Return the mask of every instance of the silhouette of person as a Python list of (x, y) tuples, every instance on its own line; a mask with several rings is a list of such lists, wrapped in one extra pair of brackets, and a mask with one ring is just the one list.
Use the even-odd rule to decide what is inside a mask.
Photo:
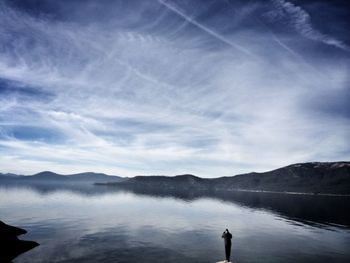
[(231, 243), (232, 235), (227, 228), (223, 233), (222, 236), (222, 238), (224, 238), (225, 249), (226, 261), (230, 261), (231, 247)]

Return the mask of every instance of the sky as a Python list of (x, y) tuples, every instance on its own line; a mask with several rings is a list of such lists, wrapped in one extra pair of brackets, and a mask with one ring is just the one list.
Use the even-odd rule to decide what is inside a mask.
[(350, 160), (350, 17), (350, 5), (349, 1), (290, 0), (99, 0), (0, 0), (0, 172), (7, 173), (31, 174), (46, 170), (66, 174), (91, 171), (123, 176), (191, 173), (203, 177), (229, 176), (253, 171), (261, 172), (298, 162)]

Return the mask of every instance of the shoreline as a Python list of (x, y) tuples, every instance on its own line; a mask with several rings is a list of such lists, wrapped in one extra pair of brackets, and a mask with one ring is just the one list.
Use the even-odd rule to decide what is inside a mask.
[[(343, 194), (323, 193), (312, 193), (304, 192), (284, 191), (278, 191), (260, 190), (240, 189), (214, 189), (214, 192), (218, 192), (222, 191), (227, 192), (238, 192), (259, 193), (278, 194), (297, 195), (301, 195), (318, 196), (322, 196), (341, 197), (350, 197), (350, 194)], [(94, 185), (101, 186), (106, 186), (119, 187), (123, 189), (126, 189), (135, 187), (139, 188), (141, 186), (134, 185), (136, 186), (128, 185), (130, 186), (126, 187), (123, 185), (117, 185), (120, 183), (94, 183)], [(194, 191), (198, 191), (203, 192), (210, 191), (212, 190), (205, 189), (199, 189)], [(150, 187), (148, 186), (143, 189), (154, 189), (154, 187)], [(174, 187), (169, 189), (174, 190)]]
[(229, 191), (246, 192), (265, 193), (281, 194), (298, 195), (302, 195), (321, 196), (325, 196), (344, 197), (350, 197), (350, 194), (341, 194), (323, 193), (317, 193), (299, 192), (292, 192), (286, 191), (282, 192), (278, 191), (258, 190), (253, 190), (239, 189), (236, 189), (232, 190), (226, 190)]

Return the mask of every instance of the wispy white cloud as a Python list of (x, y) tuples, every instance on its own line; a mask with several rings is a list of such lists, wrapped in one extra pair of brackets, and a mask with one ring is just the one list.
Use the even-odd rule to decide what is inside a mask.
[(321, 42), (325, 44), (340, 48), (346, 51), (350, 51), (350, 47), (342, 41), (322, 33), (318, 30), (314, 28), (311, 22), (311, 18), (309, 13), (308, 13), (302, 8), (298, 6), (291, 2), (284, 0), (272, 0), (276, 8), (266, 14), (270, 19), (274, 21), (279, 22), (283, 20), (287, 20), (288, 24), (294, 28), (298, 33), (307, 38), (312, 40)]
[(220, 41), (236, 49), (245, 54), (250, 56), (254, 56), (254, 54), (249, 50), (237, 44), (223, 36), (211, 29), (199, 22), (193, 18), (186, 14), (177, 7), (172, 4), (167, 2), (163, 0), (159, 0), (159, 4), (160, 3), (170, 10), (183, 18), (187, 21)]
[[(1, 94), (0, 119), (0, 165), (4, 171), (22, 172), (26, 174), (47, 169), (67, 173), (91, 170), (123, 175), (195, 173), (202, 176), (220, 176), (255, 170), (260, 171), (299, 161), (345, 159), (349, 153), (349, 125), (347, 120), (336, 115), (324, 115), (312, 110), (321, 106), (314, 102), (309, 108), (304, 106), (316, 95), (327, 93), (331, 87), (341, 90), (346, 89), (347, 75), (338, 73), (347, 71), (347, 65), (331, 61), (326, 64), (308, 62), (330, 78), (319, 79), (317, 73), (279, 45), (271, 46), (270, 38), (261, 33), (247, 31), (245, 36), (233, 33), (228, 38), (190, 18), (178, 8), (163, 1), (161, 6), (178, 14), (183, 21), (173, 21), (173, 26), (163, 25), (165, 19), (171, 19), (168, 13), (160, 13), (158, 18), (152, 18), (150, 24), (128, 27), (124, 25), (122, 16), (115, 18), (121, 26), (116, 26), (112, 29), (96, 24), (83, 25), (76, 22), (53, 21), (46, 18), (34, 18), (27, 14), (2, 4), (0, 14), (0, 78), (5, 79), (10, 89), (17, 85), (37, 92), (30, 96), (16, 92)], [(210, 38), (237, 39), (239, 43), (244, 43), (246, 53), (234, 48), (205, 49), (205, 38), (195, 38), (184, 33), (189, 22), (208, 33)], [(253, 46), (251, 39), (260, 43)], [(48, 141), (48, 132), (53, 134)]]

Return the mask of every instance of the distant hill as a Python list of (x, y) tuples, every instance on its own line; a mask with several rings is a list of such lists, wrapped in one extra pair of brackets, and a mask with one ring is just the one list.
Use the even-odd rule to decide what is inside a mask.
[(200, 178), (193, 175), (181, 175), (173, 177), (163, 176), (139, 176), (120, 182), (112, 184), (116, 186), (149, 189), (163, 189), (180, 191), (187, 190), (214, 191), (259, 191), (282, 192), (308, 193), (319, 194), (350, 194), (350, 162), (313, 162), (311, 163), (300, 163), (291, 165), (271, 171), (260, 173), (255, 172), (228, 177), (224, 177), (209, 179)]
[(65, 175), (59, 174), (49, 171), (44, 171), (39, 173), (27, 176), (22, 175), (10, 174), (0, 174), (0, 180), (4, 181), (4, 180), (8, 181), (25, 182), (52, 182), (79, 183), (110, 182), (116, 182), (124, 180), (124, 178), (117, 176), (107, 175), (102, 173), (98, 173), (88, 172), (75, 174)]
[(17, 175), (13, 174), (0, 174), (0, 182), (8, 181), (23, 182), (44, 182), (77, 183), (95, 183), (128, 188), (134, 188), (146, 190), (151, 189), (166, 191), (256, 191), (283, 192), (307, 193), (318, 194), (343, 194), (350, 195), (350, 162), (311, 162), (294, 164), (267, 172), (259, 173), (255, 172), (233, 176), (208, 179), (195, 176), (190, 174), (180, 175), (172, 177), (166, 176), (138, 176), (131, 178), (125, 178), (117, 176), (112, 176), (101, 173), (96, 173), (90, 172), (66, 175), (63, 175), (48, 171), (41, 172), (30, 176)]
[(20, 175), (19, 175), (12, 173), (5, 173), (7, 174), (0, 173), (0, 179), (3, 178), (17, 178), (22, 176)]
[(76, 181), (84, 181), (103, 182), (114, 182), (123, 180), (123, 178), (118, 176), (107, 175), (103, 173), (85, 172), (86, 173), (81, 173), (69, 175), (69, 180)]
[(326, 193), (341, 194), (350, 194), (350, 162), (313, 162), (311, 163), (300, 163), (291, 165), (271, 171), (260, 173), (253, 173), (243, 174), (232, 177), (224, 177), (215, 179), (215, 184), (217, 189), (232, 189), (255, 190), (286, 192)]
[(143, 187), (154, 188), (173, 189), (177, 189), (179, 188), (188, 190), (192, 190), (207, 189), (210, 183), (208, 179), (204, 179), (190, 174), (186, 174), (182, 175), (178, 175), (173, 177), (165, 176), (137, 176), (124, 181), (119, 183), (120, 185), (127, 186), (132, 186)]
[(68, 179), (67, 176), (62, 175), (49, 171), (45, 171), (38, 173), (31, 176), (24, 176), (20, 178), (23, 179), (37, 180), (41, 180), (50, 181), (48, 180), (55, 181), (66, 180)]

